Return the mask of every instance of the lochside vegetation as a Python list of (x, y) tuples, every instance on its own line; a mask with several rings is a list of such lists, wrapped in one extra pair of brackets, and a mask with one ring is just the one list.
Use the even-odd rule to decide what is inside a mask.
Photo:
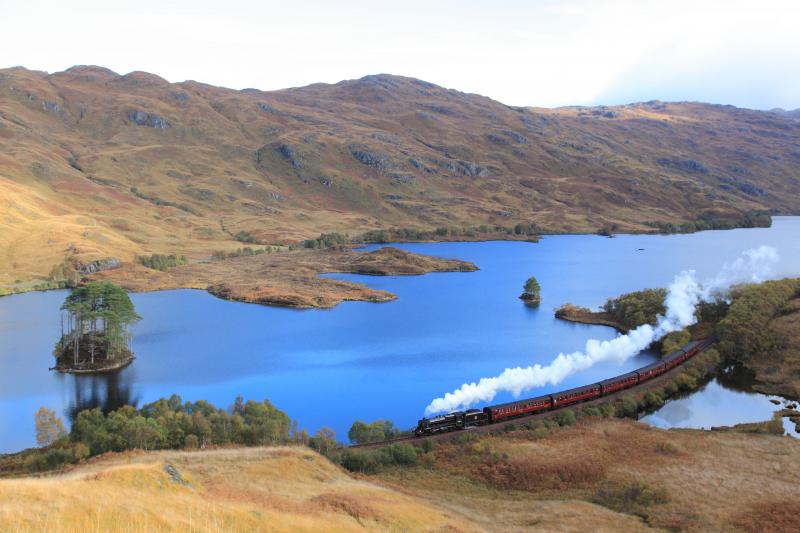
[(684, 233), (691, 233), (699, 231), (712, 230), (725, 230), (738, 228), (771, 227), (772, 221), (769, 212), (757, 211), (743, 214), (744, 215), (718, 215), (711, 213), (706, 213), (702, 214), (693, 222), (687, 222), (676, 224), (669, 222), (658, 221), (656, 222), (645, 222), (645, 225), (652, 227), (659, 233), (665, 234)]
[(42, 408), (36, 415), (37, 444), (44, 447), (0, 457), (0, 475), (13, 475), (57, 469), (102, 453), (129, 450), (188, 449), (230, 445), (256, 446), (295, 443), (308, 445), (322, 451), (331, 451), (335, 446), (335, 435), (325, 428), (310, 438), (305, 431), (298, 431), (296, 422), (292, 422), (287, 415), (269, 402), (244, 401), (241, 396), (227, 409), (218, 408), (206, 401), (184, 402), (177, 394), (145, 405), (140, 410), (129, 405), (107, 413), (98, 408), (80, 411), (75, 418), (69, 433), (64, 433), (62, 421), (52, 411)]
[(666, 296), (666, 289), (649, 289), (628, 293), (613, 299), (608, 299), (602, 309), (627, 329), (633, 329), (645, 323), (655, 324), (656, 317), (666, 312), (664, 300)]
[(182, 265), (187, 263), (187, 258), (183, 255), (178, 256), (174, 254), (167, 255), (163, 254), (153, 254), (149, 256), (137, 256), (136, 261), (146, 267), (152, 269), (161, 271), (165, 271), (171, 268)]

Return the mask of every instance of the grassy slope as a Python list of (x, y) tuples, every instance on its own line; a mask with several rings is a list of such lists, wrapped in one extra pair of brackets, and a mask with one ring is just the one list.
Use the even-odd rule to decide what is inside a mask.
[[(0, 529), (7, 531), (245, 531), (293, 531), (428, 530), (473, 530), (464, 519), (436, 509), (422, 500), (351, 478), (324, 458), (309, 450), (296, 448), (252, 448), (191, 453), (172, 452), (129, 454), (104, 459), (65, 475), (50, 478), (0, 481)], [(177, 483), (164, 469), (167, 464), (174, 466), (186, 484)]]
[[(211, 250), (237, 247), (231, 236), (244, 229), (266, 242), (292, 241), (332, 230), (353, 232), (379, 227), (493, 223), (507, 225), (530, 220), (551, 231), (591, 231), (613, 222), (628, 230), (645, 230), (643, 222), (655, 220), (677, 222), (694, 219), (699, 212), (733, 213), (765, 208), (791, 213), (800, 210), (800, 162), (796, 148), (800, 139), (800, 121), (778, 114), (691, 103), (672, 104), (650, 103), (604, 109), (566, 108), (552, 110), (509, 107), (484, 97), (448, 90), (418, 80), (386, 75), (275, 92), (235, 91), (192, 82), (173, 84), (146, 72), (120, 76), (99, 67), (78, 67), (51, 75), (17, 68), (0, 71), (0, 285), (43, 277), (72, 244), (83, 259), (112, 255), (128, 261), (137, 253), (185, 253), (193, 257), (207, 257)], [(155, 115), (170, 124), (163, 129), (151, 127)], [(145, 125), (137, 125), (129, 113), (143, 112)]]
[[(0, 480), (0, 529), (19, 531), (179, 531), (325, 530), (330, 531), (519, 531), (533, 528), (546, 531), (642, 531), (650, 527), (696, 531), (744, 529), (752, 532), (769, 523), (774, 530), (789, 531), (798, 526), (800, 486), (800, 444), (792, 438), (722, 432), (659, 430), (628, 420), (583, 419), (577, 426), (552, 431), (544, 436), (525, 431), (483, 437), (464, 443), (436, 443), (426, 466), (388, 471), (376, 476), (350, 476), (320, 456), (304, 448), (259, 448), (190, 452), (136, 452), (102, 457), (63, 475), (39, 479)], [(624, 487), (638, 481), (664, 494), (664, 503), (623, 505), (615, 510), (593, 503), (599, 489)], [(173, 465), (188, 485), (174, 483), (164, 466)]]
[(574, 427), (552, 431), (544, 436), (528, 431), (518, 431), (499, 436), (483, 437), (467, 444), (438, 444), (433, 452), (433, 469), (418, 468), (414, 471), (395, 471), (379, 476), (394, 486), (402, 486), (426, 496), (446, 509), (459, 510), (469, 509), (481, 527), (503, 531), (521, 529), (526, 525), (548, 530), (594, 528), (603, 519), (595, 506), (569, 512), (556, 504), (571, 501), (595, 501), (600, 490), (619, 490), (639, 482), (664, 495), (664, 502), (647, 504), (619, 501), (616, 510), (645, 517), (647, 525), (664, 530), (699, 531), (762, 530), (791, 531), (800, 526), (800, 508), (798, 504), (800, 473), (795, 467), (800, 458), (800, 442), (789, 437), (747, 435), (730, 432), (706, 432), (691, 430), (658, 430), (630, 420), (583, 419)]

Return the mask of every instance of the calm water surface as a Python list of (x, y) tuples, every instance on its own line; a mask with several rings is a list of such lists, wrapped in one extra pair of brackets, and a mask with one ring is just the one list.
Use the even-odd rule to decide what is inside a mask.
[[(68, 418), (75, 409), (93, 405), (141, 404), (174, 393), (191, 400), (206, 399), (220, 406), (230, 405), (238, 393), (249, 399), (269, 399), (310, 431), (329, 425), (344, 439), (352, 420), (390, 418), (402, 427), (413, 426), (430, 400), (469, 381), (498, 374), (506, 367), (548, 362), (559, 352), (581, 349), (588, 338), (609, 339), (616, 335), (610, 328), (566, 323), (553, 319), (553, 310), (566, 301), (595, 308), (611, 296), (643, 288), (666, 286), (680, 269), (696, 269), (701, 277), (714, 275), (725, 261), (735, 259), (743, 250), (766, 243), (777, 248), (782, 258), (779, 275), (800, 275), (800, 217), (778, 217), (771, 229), (750, 229), (669, 236), (622, 236), (612, 239), (586, 235), (545, 237), (539, 244), (515, 242), (407, 244), (397, 246), (414, 252), (469, 260), (481, 267), (479, 272), (400, 277), (334, 276), (397, 293), (397, 301), (381, 304), (350, 302), (331, 310), (302, 311), (223, 301), (201, 291), (178, 290), (131, 295), (137, 310), (144, 318), (134, 329), (135, 363), (115, 376), (78, 377), (50, 373), (52, 347), (59, 335), (59, 309), (65, 290), (0, 297), (0, 453), (34, 445), (33, 412), (44, 405)], [(558, 389), (596, 381), (644, 365), (655, 357), (645, 353), (624, 364), (601, 364), (568, 379)], [(536, 275), (542, 286), (542, 304), (537, 308), (526, 307), (517, 298), (526, 277)]]

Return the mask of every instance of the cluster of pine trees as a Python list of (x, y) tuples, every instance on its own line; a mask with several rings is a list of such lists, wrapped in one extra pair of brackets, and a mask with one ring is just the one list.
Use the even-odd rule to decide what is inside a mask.
[(55, 354), (61, 364), (69, 360), (74, 367), (86, 361), (93, 365), (98, 358), (108, 361), (130, 353), (130, 343), (131, 337), (128, 327), (142, 318), (135, 311), (132, 303), (126, 292), (118, 286), (109, 282), (90, 282), (73, 290), (62, 305), (61, 330), (61, 339), (56, 343)]

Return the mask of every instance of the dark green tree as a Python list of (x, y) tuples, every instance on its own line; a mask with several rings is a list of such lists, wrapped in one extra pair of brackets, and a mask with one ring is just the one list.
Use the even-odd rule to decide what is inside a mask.
[(115, 284), (108, 282), (91, 282), (74, 289), (66, 299), (62, 307), (62, 336), (56, 347), (56, 355), (60, 360), (71, 355), (73, 365), (77, 366), (87, 361), (94, 365), (98, 356), (107, 361), (112, 361), (125, 354), (129, 354), (131, 337), (128, 327), (142, 318), (135, 312), (133, 304), (125, 291)]
[(524, 292), (520, 296), (521, 299), (528, 303), (539, 303), (541, 300), (540, 290), (540, 286), (537, 279), (532, 276), (525, 281), (524, 288)]

